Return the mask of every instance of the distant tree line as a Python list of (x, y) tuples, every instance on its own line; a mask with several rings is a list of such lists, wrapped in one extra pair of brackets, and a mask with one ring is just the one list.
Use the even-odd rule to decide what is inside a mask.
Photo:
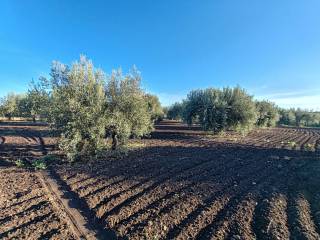
[(306, 110), (300, 109), (301, 108), (296, 109), (290, 108), (292, 109), (280, 109), (279, 111), (280, 115), (279, 124), (284, 125), (302, 127), (320, 127), (320, 112), (314, 112)]
[[(154, 123), (163, 117), (162, 107), (157, 97), (146, 93), (141, 87), (141, 76), (135, 67), (127, 74), (123, 74), (121, 70), (115, 70), (108, 76), (101, 70), (95, 68), (91, 61), (82, 55), (79, 60), (70, 66), (57, 62), (53, 62), (49, 79), (41, 78), (36, 82), (32, 82), (27, 93), (19, 95), (15, 94), (9, 94), (0, 100), (0, 114), (10, 119), (14, 117), (23, 117), (32, 118), (35, 122), (39, 117), (48, 122), (52, 128), (60, 133), (59, 147), (70, 161), (94, 158), (107, 151), (117, 151), (126, 144), (129, 137), (139, 137), (147, 135), (152, 131)], [(111, 139), (111, 148), (106, 147), (106, 139)]]
[(261, 101), (254, 100), (245, 90), (239, 87), (227, 88), (220, 89), (210, 88), (202, 90), (193, 90), (188, 94), (186, 99), (181, 102), (176, 102), (167, 109), (166, 116), (170, 119), (182, 120), (188, 124), (197, 123), (201, 125), (204, 130), (211, 131), (217, 133), (228, 130), (233, 130), (245, 133), (256, 127), (271, 127), (278, 124), (291, 126), (320, 127), (320, 113), (297, 109), (282, 109), (278, 107), (273, 103), (265, 100)]

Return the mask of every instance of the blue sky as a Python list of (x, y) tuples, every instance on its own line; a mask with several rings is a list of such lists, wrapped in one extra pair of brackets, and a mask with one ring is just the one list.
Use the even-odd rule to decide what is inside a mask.
[(85, 54), (108, 74), (112, 69), (120, 67), (126, 72), (134, 63), (142, 73), (144, 89), (160, 96), (161, 102), (166, 105), (183, 98), (191, 89), (240, 85), (245, 88), (258, 99), (267, 98), (284, 107), (302, 107), (320, 110), (320, 1), (316, 0), (300, 1), (290, 0), (247, 1), (215, 0), (166, 0), (156, 1), (146, 0), (88, 1), (62, 0), (30, 1), (1, 0), (0, 8), (0, 96), (12, 91), (24, 92), (32, 78), (36, 79), (42, 75), (48, 75), (52, 60), (58, 60), (65, 63), (70, 63), (78, 58), (80, 54)]

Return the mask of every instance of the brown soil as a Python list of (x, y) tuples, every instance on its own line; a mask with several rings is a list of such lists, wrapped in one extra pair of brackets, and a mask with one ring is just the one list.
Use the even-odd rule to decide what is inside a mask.
[[(221, 136), (213, 136), (201, 131), (198, 126), (189, 127), (173, 121), (161, 122), (150, 139), (135, 140), (142, 148), (132, 150), (128, 156), (122, 159), (104, 159), (93, 164), (57, 165), (51, 168), (52, 176), (82, 209), (84, 215), (96, 222), (97, 226), (112, 230), (119, 238), (138, 239), (320, 239), (320, 219), (319, 190), (320, 156), (318, 151), (320, 144), (320, 131), (316, 129), (284, 128), (259, 129), (244, 137), (231, 132)], [(17, 189), (22, 178), (19, 173), (25, 178), (24, 183), (32, 186), (34, 180), (29, 175), (34, 177), (33, 173), (6, 166), (6, 160), (15, 155), (11, 144), (19, 145), (25, 158), (29, 158), (45, 151), (52, 151), (53, 140), (45, 135), (46, 126), (15, 126), (15, 134), (9, 131), (12, 126), (6, 126), (0, 129), (0, 136), (5, 137), (0, 142), (1, 157), (3, 166), (1, 170), (13, 176), (1, 178), (1, 192), (9, 183), (4, 182), (10, 180), (12, 185), (11, 189)], [(6, 207), (14, 204), (14, 197), (6, 197), (7, 206), (1, 208), (12, 213), (11, 207)], [(15, 197), (17, 202), (24, 202), (25, 193)], [(28, 138), (38, 137), (38, 142), (28, 143)], [(38, 223), (50, 225), (45, 218)], [(10, 220), (5, 219), (2, 223), (10, 225)], [(26, 215), (18, 218), (28, 222)], [(26, 223), (21, 229), (31, 229)], [(57, 230), (64, 230), (62, 222)], [(19, 236), (20, 232), (14, 231)]]
[(36, 126), (36, 131), (33, 131), (32, 126), (21, 123), (10, 123), (10, 125), (1, 123), (0, 128), (0, 223), (0, 239), (76, 239), (70, 230), (62, 211), (54, 207), (50, 199), (46, 190), (43, 186), (34, 172), (26, 169), (18, 168), (13, 166), (12, 162), (19, 159), (33, 159), (42, 155), (44, 151), (41, 146), (40, 135), (42, 131), (45, 131), (43, 126)]
[(34, 173), (14, 167), (9, 167), (5, 168), (0, 168), (0, 239), (75, 239), (69, 229), (59, 211), (53, 207), (45, 191)]

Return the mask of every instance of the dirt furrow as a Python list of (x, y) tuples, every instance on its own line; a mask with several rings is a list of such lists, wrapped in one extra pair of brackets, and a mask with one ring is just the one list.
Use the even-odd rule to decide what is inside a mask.
[[(128, 206), (126, 207), (131, 214), (134, 209), (135, 204), (140, 208), (144, 206), (141, 206), (141, 202), (146, 202), (146, 203), (150, 202), (150, 200), (154, 198), (156, 199), (157, 194), (155, 194), (157, 191), (158, 188), (161, 193), (161, 189), (163, 189), (164, 188), (160, 185), (156, 186), (158, 187), (153, 187), (150, 189), (154, 189), (151, 192), (147, 193), (145, 193), (134, 202)], [(197, 170), (196, 169), (192, 169), (192, 171), (188, 172), (188, 171), (176, 176), (175, 179), (168, 179), (168, 181), (169, 185), (171, 180), (172, 181), (176, 182), (179, 180), (183, 180), (183, 179), (187, 180), (191, 180), (193, 175), (195, 175), (197, 174), (192, 172)], [(125, 212), (126, 211), (125, 209), (121, 209), (121, 211), (116, 213), (115, 217), (119, 219), (119, 215), (122, 211), (122, 214), (126, 215)], [(227, 165), (221, 165), (221, 171), (223, 168), (227, 168)], [(211, 166), (210, 170), (215, 169), (217, 169), (213, 166)], [(202, 168), (200, 168), (199, 167), (200, 173)], [(201, 165), (201, 167), (204, 167), (204, 165)], [(215, 174), (218, 176), (219, 176), (219, 174)], [(145, 200), (141, 200), (144, 198), (145, 198)], [(214, 161), (211, 162), (211, 163), (212, 164)], [(205, 175), (203, 171), (204, 177)], [(210, 161), (209, 163), (206, 164), (210, 164)]]
[(288, 218), (290, 234), (290, 239), (312, 239), (316, 240), (320, 239), (319, 233), (317, 233), (315, 225), (310, 213), (310, 206), (308, 201), (304, 198), (303, 194), (299, 193), (294, 193), (289, 196), (288, 207)]
[[(233, 165), (237, 165), (234, 163), (237, 161), (233, 161), (231, 165), (229, 164), (224, 165), (226, 166), (220, 166), (220, 170), (219, 171), (219, 166), (214, 166), (214, 165), (206, 167), (204, 166), (203, 172), (201, 173), (201, 169), (199, 169), (199, 172), (201, 177), (199, 177), (195, 171), (191, 176), (193, 177), (191, 178), (187, 175), (182, 178), (190, 181), (191, 179), (193, 183), (200, 182), (204, 179), (208, 178), (212, 182), (218, 181), (213, 185), (212, 186), (212, 190), (202, 194), (203, 198), (207, 193), (219, 190), (216, 188), (222, 189), (222, 187), (225, 191), (225, 187), (219, 186), (224, 184), (227, 183), (233, 184), (232, 176), (236, 176), (236, 171), (245, 166), (241, 166), (239, 169), (235, 169), (231, 166)], [(159, 195), (157, 194), (153, 194), (151, 193), (145, 196), (146, 200), (144, 201), (140, 201), (143, 199), (139, 199), (139, 201), (137, 201), (137, 205), (141, 208), (144, 208), (144, 205), (141, 206), (141, 202), (146, 202), (151, 199)], [(191, 193), (190, 191), (185, 193), (185, 195), (190, 196), (194, 195), (199, 197), (201, 186), (194, 185), (195, 192)], [(221, 184), (218, 180), (220, 175), (221, 176), (223, 175), (225, 179), (224, 180)], [(187, 202), (188, 202), (189, 198), (185, 200), (181, 201), (182, 205)], [(131, 210), (135, 206), (130, 205), (129, 207), (128, 205), (128, 211)], [(167, 212), (171, 212), (172, 208), (169, 208)], [(160, 215), (155, 215), (155, 218), (159, 218)], [(206, 172), (206, 169), (211, 170), (208, 172)], [(177, 206), (172, 206), (173, 209)], [(221, 185), (218, 185), (217, 186), (218, 182)], [(227, 179), (230, 178), (231, 176), (231, 179)], [(177, 182), (176, 179), (175, 182)], [(195, 201), (194, 204), (195, 206)]]
[[(204, 201), (204, 205), (197, 208), (186, 216), (179, 225), (169, 231), (167, 237), (171, 239), (174, 238), (183, 238), (182, 235), (189, 236), (195, 236), (197, 233), (196, 228), (192, 229), (195, 222), (198, 222), (198, 226), (203, 226), (203, 224), (207, 224), (213, 221), (215, 215), (212, 214), (213, 211), (217, 213), (216, 209), (219, 209), (225, 205), (219, 206), (220, 202), (227, 204), (231, 198), (235, 199), (233, 198), (241, 193), (245, 192), (249, 189), (254, 188), (258, 181), (263, 181), (267, 175), (267, 171), (268, 167), (264, 166), (259, 167), (261, 168), (248, 168), (238, 176), (229, 176), (230, 180), (224, 178), (224, 182), (228, 184), (222, 187), (222, 190), (211, 196)], [(220, 200), (226, 197), (224, 201)], [(247, 176), (251, 176), (251, 178), (247, 178)]]
[(47, 200), (46, 200), (39, 198), (35, 200), (27, 203), (22, 206), (20, 206), (17, 208), (11, 209), (13, 208), (7, 209), (5, 209), (1, 214), (3, 217), (0, 218), (0, 224), (2, 224), (6, 223), (10, 224), (10, 221), (21, 217), (26, 215), (25, 213), (29, 211), (38, 210), (39, 208), (47, 205)]
[(289, 239), (290, 234), (287, 223), (287, 199), (285, 193), (274, 193), (273, 196), (268, 197), (259, 202), (256, 208), (255, 213), (253, 227), (257, 239), (266, 240), (273, 239), (271, 240), (285, 239)]
[(19, 231), (23, 231), (24, 227), (26, 227), (32, 224), (36, 223), (45, 219), (53, 214), (51, 209), (46, 206), (48, 205), (45, 205), (41, 206), (37, 209), (33, 209), (25, 215), (21, 216), (18, 218), (10, 222), (6, 222), (6, 223), (1, 225), (0, 238), (3, 238), (8, 237), (13, 234)]

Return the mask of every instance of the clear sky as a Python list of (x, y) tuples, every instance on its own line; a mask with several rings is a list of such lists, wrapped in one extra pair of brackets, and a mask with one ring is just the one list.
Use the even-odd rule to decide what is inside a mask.
[(144, 0), (84, 1), (76, 0), (34, 1), (0, 0), (0, 96), (11, 91), (22, 92), (26, 90), (31, 79), (36, 79), (41, 75), (48, 75), (52, 60), (59, 60), (65, 63), (70, 63), (78, 58), (80, 54), (85, 54), (108, 74), (112, 69), (120, 67), (126, 72), (134, 63), (142, 73), (144, 88), (160, 97), (161, 102), (166, 105), (183, 98), (191, 89), (240, 85), (258, 98), (267, 98), (284, 107), (299, 107), (320, 109), (320, 0), (270, 0), (266, 1), (246, 0)]

